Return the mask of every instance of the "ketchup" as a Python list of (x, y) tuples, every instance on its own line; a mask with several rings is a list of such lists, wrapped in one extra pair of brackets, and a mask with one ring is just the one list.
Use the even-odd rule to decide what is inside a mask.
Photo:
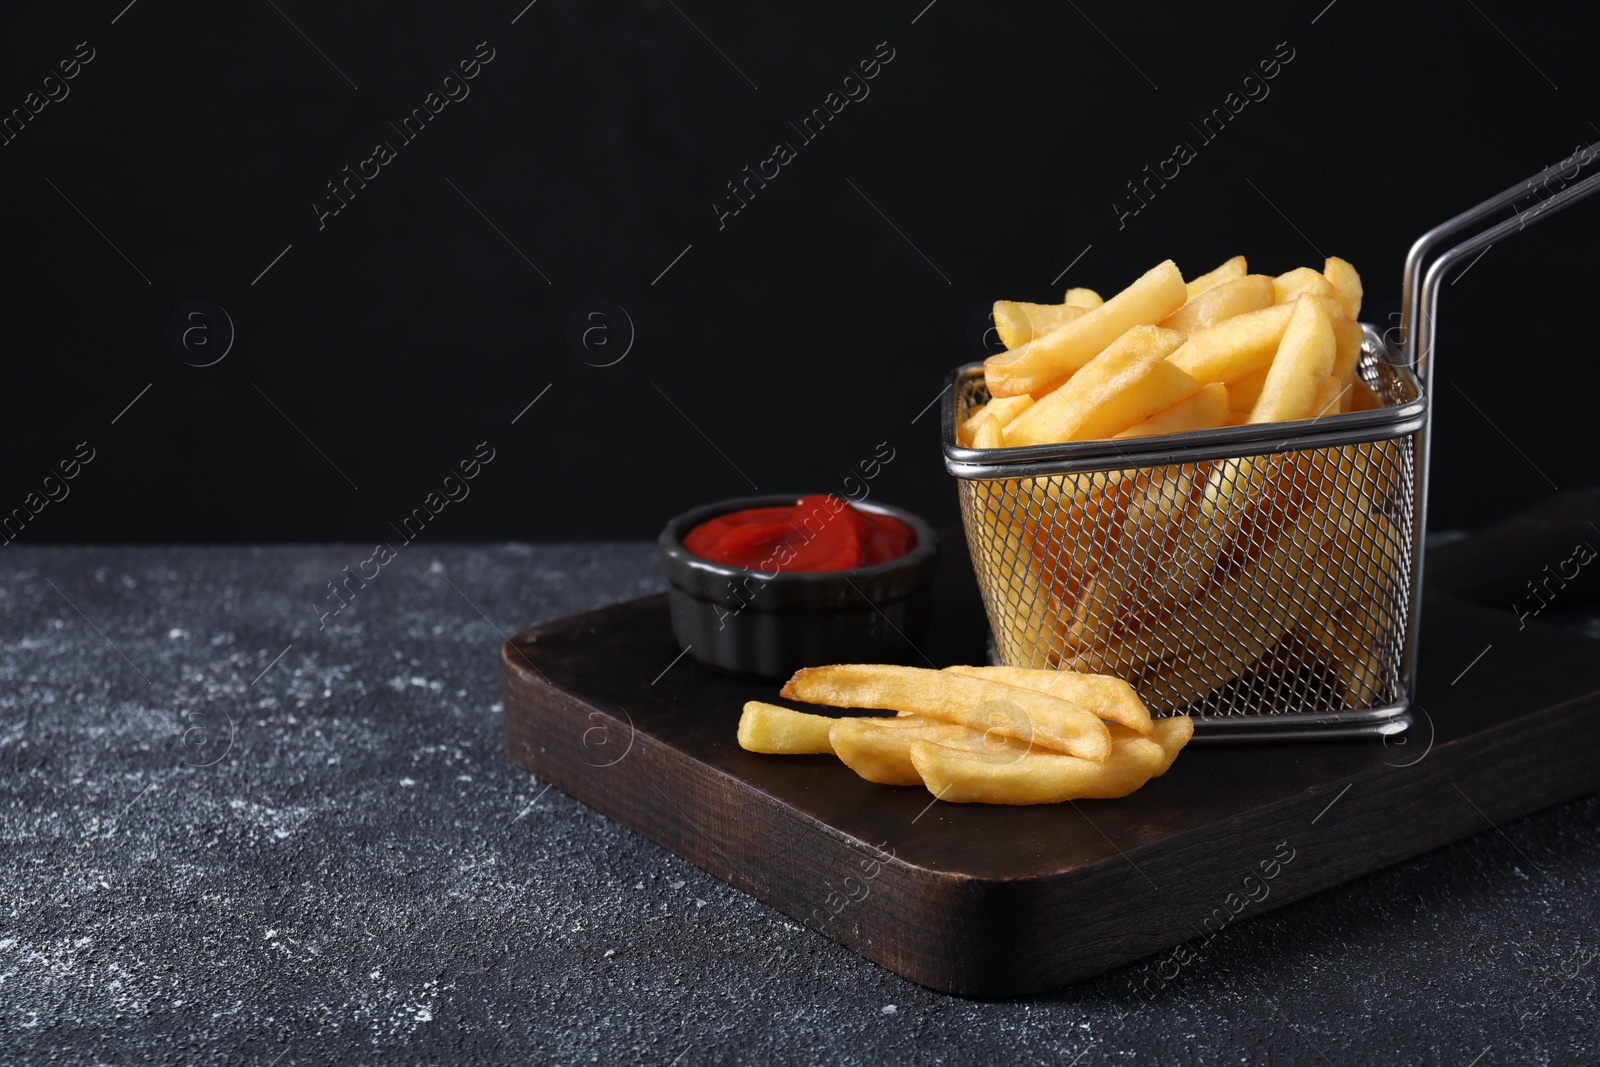
[(683, 539), (683, 546), (694, 555), (722, 564), (771, 573), (836, 571), (885, 563), (908, 553), (917, 540), (909, 525), (891, 516), (863, 511), (838, 496), (812, 495), (800, 498), (794, 505), (745, 509), (718, 516), (694, 527)]

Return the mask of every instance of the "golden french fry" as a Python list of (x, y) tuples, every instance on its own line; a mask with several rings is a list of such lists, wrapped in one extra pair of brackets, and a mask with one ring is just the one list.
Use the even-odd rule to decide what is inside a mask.
[(1085, 440), (1112, 438), (1125, 429), (1143, 422), (1155, 413), (1163, 411), (1200, 391), (1201, 384), (1165, 359), (1155, 364), (1147, 375), (1120, 388), (1111, 390), (1084, 413), (1082, 425), (1070, 439)]
[(951, 666), (946, 671), (1003, 683), (1060, 697), (1084, 706), (1104, 720), (1115, 722), (1141, 735), (1150, 736), (1153, 731), (1152, 721), (1147, 707), (1127, 682), (1114, 676), (1003, 666)]
[(1351, 393), (1351, 399), (1350, 410), (1354, 411), (1375, 410), (1385, 406), (1382, 400), (1367, 382), (1358, 376), (1354, 381)]
[(1327, 313), (1320, 303), (1310, 295), (1302, 294), (1295, 299), (1292, 314), (1269, 370), (1261, 394), (1251, 412), (1250, 423), (1299, 420), (1307, 417), (1315, 392), (1324, 377), (1331, 373), (1336, 349), (1335, 337)]
[(1033, 403), (1033, 399), (1028, 396), (1022, 396), (996, 399), (974, 409), (968, 419), (958, 426), (957, 437), (959, 443), (970, 448), (984, 417), (993, 418), (1002, 428), (1011, 421), (1014, 417)]
[(1410, 551), (1394, 521), (1377, 509), (1376, 499), (1387, 495), (1390, 476), (1384, 472), (1385, 452), (1380, 444), (1359, 445), (1353, 458), (1346, 449), (1340, 455), (1340, 475), (1343, 481), (1336, 548), (1345, 560), (1341, 566), (1329, 566), (1320, 577), (1320, 587), (1314, 593), (1314, 606), (1300, 629), (1305, 644), (1320, 650), (1322, 663), (1335, 671), (1347, 703), (1356, 707), (1370, 706), (1385, 685), (1383, 647), (1393, 635), (1384, 635), (1384, 618), (1399, 615), (1395, 602), (1403, 594), (1392, 586), (1393, 561), (1404, 558)]
[(994, 303), (992, 319), (1001, 341), (1009, 351), (1051, 331), (1083, 314), (1086, 308), (1070, 304), (1050, 305), (1001, 300)]
[(1005, 513), (1000, 502), (1003, 490), (975, 483), (973, 488), (962, 486), (963, 492), (973, 493), (970, 512), (973, 564), (987, 573), (1006, 572), (1005, 584), (994, 591), (994, 596), (1006, 598), (992, 607), (996, 643), (1002, 654), (1015, 655), (1040, 640), (1047, 629), (1047, 603), (1040, 589), (1038, 576), (1032, 565), (1031, 546), (1032, 534), (1024, 525)]
[[(917, 716), (895, 717), (849, 717), (830, 720), (832, 727), (829, 738), (833, 750), (850, 769), (866, 780), (888, 785), (919, 785), (922, 781), (911, 760), (910, 748), (913, 741), (924, 740), (959, 748), (985, 750), (986, 734), (968, 727)], [(999, 742), (1000, 747), (1013, 746), (1018, 756), (1028, 750), (1026, 743), (990, 738), (987, 743)]]
[[(1304, 452), (1293, 458), (1278, 457), (1270, 476), (1277, 489), (1263, 492), (1256, 522), (1265, 522), (1275, 537), (1271, 546), (1259, 546), (1262, 536), (1241, 534), (1241, 538), (1265, 550), (1205, 585), (1197, 595), (1178, 604), (1153, 624), (1169, 634), (1206, 635), (1201, 642), (1173, 660), (1156, 661), (1153, 647), (1133, 628), (1107, 643), (1079, 653), (1065, 664), (1072, 670), (1135, 674), (1129, 681), (1151, 706), (1161, 712), (1180, 708), (1244, 673), (1293, 628), (1312, 606), (1311, 596), (1283, 596), (1283, 590), (1311, 587), (1315, 566), (1330, 548), (1337, 531), (1318, 531), (1315, 519), (1327, 472)], [(1224, 633), (1218, 633), (1217, 619), (1233, 620)]]
[(937, 798), (947, 802), (1022, 805), (1052, 803), (1081, 799), (1108, 799), (1128, 796), (1165, 768), (1168, 760), (1162, 744), (1137, 735), (1113, 741), (1108, 759), (1092, 761), (1071, 756), (1036, 751), (1025, 754), (975, 752), (919, 740), (911, 744), (911, 760), (926, 786)]
[(989, 573), (1007, 572), (1010, 578), (996, 594), (1007, 599), (992, 615), (997, 646), (1008, 659), (1030, 659), (1048, 647), (1053, 627), (1049, 581), (1036, 560), (1035, 549), (1039, 533), (1038, 525), (1018, 520), (1013, 493), (1031, 496), (1034, 491), (1030, 484), (993, 480), (960, 482), (960, 493), (971, 495), (970, 512), (977, 531), (973, 544), (974, 565)]
[(1302, 292), (1325, 297), (1333, 297), (1335, 293), (1333, 286), (1325, 276), (1309, 267), (1300, 267), (1274, 278), (1277, 304), (1292, 304)]
[(1146, 608), (1145, 615), (1157, 619), (1175, 606), (1193, 599), (1196, 591), (1212, 578), (1224, 551), (1238, 536), (1245, 512), (1242, 502), (1261, 489), (1270, 466), (1247, 459), (1211, 463), (1193, 506), (1177, 512), (1163, 545), (1164, 557), (1160, 565), (1148, 570), (1134, 591)]
[(972, 447), (974, 434), (984, 415), (987, 404), (981, 404), (971, 409), (971, 413), (967, 419), (956, 424), (956, 443), (962, 447)]
[(1143, 422), (1157, 413), (1166, 411), (1176, 404), (1200, 391), (1202, 384), (1164, 358), (1139, 382), (1110, 395), (1087, 415), (1083, 429), (1076, 436), (1080, 439), (1110, 438), (1125, 429)]
[(1334, 465), (1320, 463), (1312, 452), (1294, 452), (1267, 456), (1257, 456), (1238, 460), (1232, 488), (1238, 495), (1230, 500), (1235, 506), (1230, 517), (1238, 521), (1226, 524), (1229, 542), (1224, 563), (1230, 568), (1236, 568), (1261, 555), (1300, 517), (1308, 501), (1316, 497), (1322, 486), (1333, 481), (1337, 475)]
[[(1088, 613), (1094, 601), (1095, 575), (1115, 554), (1127, 507), (1151, 478), (1149, 471), (1120, 471), (1070, 476), (1071, 493), (1038, 495), (1040, 521), (1031, 523), (1034, 569), (1040, 580), (1040, 591), (1049, 598), (1046, 625), (1038, 645), (1019, 654), (1004, 657), (1013, 664), (1041, 668), (1057, 668), (1064, 649), (1081, 641), (1095, 621)], [(1039, 480), (1046, 485), (1055, 485), (1055, 480)]]
[(1090, 309), (1100, 306), (1104, 302), (1100, 295), (1094, 290), (1085, 288), (1069, 288), (1064, 295), (1064, 304)]
[(829, 730), (838, 720), (831, 717), (802, 712), (757, 701), (749, 701), (744, 705), (737, 733), (738, 742), (746, 751), (775, 754), (812, 754), (833, 752), (829, 739)]
[[(1110, 538), (1120, 529), (1122, 511), (1143, 476), (1120, 470), (1031, 479), (962, 482), (960, 492), (970, 498), (970, 516), (980, 532), (972, 548), (979, 566), (990, 572), (1010, 575), (992, 594), (1004, 598), (1003, 605), (991, 605), (996, 642), (1007, 662), (1040, 667), (1054, 667), (1062, 645), (1057, 633), (1059, 617), (1070, 614), (1092, 567)], [(1076, 546), (1076, 551), (1062, 551), (1064, 543)]]
[(1194, 278), (1186, 284), (1187, 299), (1191, 299), (1210, 289), (1222, 284), (1245, 276), (1248, 270), (1246, 258), (1242, 255), (1231, 258), (1213, 270)]
[(978, 424), (972, 438), (972, 447), (980, 449), (1005, 447), (1006, 443), (1002, 426), (997, 418), (992, 415), (986, 414), (979, 418)]
[(1217, 461), (1210, 469), (1199, 498), (1200, 528), (1215, 543), (1224, 545), (1237, 540), (1248, 503), (1260, 496), (1280, 461), (1272, 458), (1242, 457), (1237, 459)]
[(1341, 402), (1341, 411), (1348, 411), (1352, 395), (1350, 388), (1356, 380), (1364, 335), (1359, 322), (1345, 317), (1330, 318), (1335, 340), (1335, 355), (1332, 374), (1339, 379), (1345, 389)]
[(1201, 388), (1198, 392), (1114, 435), (1119, 439), (1176, 434), (1218, 427), (1224, 424), (1230, 412), (1230, 389), (1219, 382), (1213, 382)]
[[(1103, 631), (1122, 627), (1122, 617), (1133, 604), (1143, 605), (1139, 614), (1159, 619), (1174, 605), (1188, 601), (1213, 576), (1225, 547), (1243, 524), (1241, 500), (1266, 478), (1249, 460), (1216, 463), (1192, 469), (1176, 468), (1163, 478), (1141, 485), (1122, 512), (1123, 523), (1110, 551), (1103, 552), (1091, 582), (1087, 583), (1081, 595), (1094, 609), (1112, 616), (1107, 620), (1087, 619), (1075, 632), (1097, 631), (1101, 645), (1112, 640)], [(1054, 666), (1078, 668), (1093, 652), (1077, 639), (1066, 658)]]
[(1248, 275), (1222, 283), (1191, 298), (1179, 309), (1159, 324), (1162, 328), (1175, 330), (1189, 337), (1202, 330), (1241, 314), (1274, 306), (1276, 299), (1273, 277), (1264, 275)]
[(1222, 382), (1230, 386), (1256, 373), (1264, 373), (1271, 364), (1293, 312), (1292, 306), (1282, 305), (1238, 315), (1191, 336), (1171, 357), (1173, 363), (1203, 383)]
[(1333, 289), (1333, 295), (1341, 304), (1347, 317), (1353, 321), (1358, 320), (1363, 294), (1363, 289), (1360, 277), (1353, 266), (1346, 261), (1337, 257), (1330, 257), (1325, 260), (1324, 276)]
[[(1128, 503), (1119, 535), (1079, 597), (1069, 635), (1075, 646), (1104, 639), (1133, 612), (1191, 592), (1209, 576), (1221, 548), (1203, 560), (1190, 559), (1190, 554), (1221, 543), (1220, 535), (1199, 529), (1201, 515), (1194, 506), (1195, 482), (1193, 471), (1180, 466), (1145, 481)], [(1192, 569), (1180, 571), (1185, 563)]]
[(1168, 771), (1178, 755), (1193, 736), (1194, 728), (1193, 720), (1188, 716), (1174, 715), (1155, 720), (1153, 728), (1153, 739), (1162, 747), (1165, 761), (1161, 768), (1151, 776), (1159, 777)]
[(1330, 374), (1320, 383), (1310, 406), (1310, 417), (1315, 419), (1334, 414), (1338, 414), (1342, 409), (1341, 405), (1351, 388), (1335, 374)]
[(1076, 597), (1070, 604), (1070, 614), (1062, 610), (1057, 626), (1057, 635), (1064, 646), (1073, 647), (1091, 640), (1095, 629), (1103, 617), (1110, 618), (1110, 613), (1106, 609), (1106, 601), (1114, 597), (1116, 593), (1103, 589), (1107, 579), (1095, 564), (1085, 574), (1079, 583)]
[(1105, 725), (1092, 711), (1060, 698), (1000, 683), (923, 668), (882, 665), (835, 665), (802, 669), (794, 675), (781, 691), (784, 698), (839, 707), (904, 711), (1007, 736), (1090, 760), (1104, 760), (1110, 752), (1110, 737)]
[(1385, 687), (1383, 641), (1373, 606), (1358, 591), (1349, 603), (1334, 607), (1322, 607), (1312, 612), (1298, 631), (1305, 644), (1319, 652), (1322, 664), (1333, 671), (1347, 705), (1354, 708), (1370, 707)]
[(1260, 396), (1268, 375), (1265, 369), (1226, 386), (1228, 406), (1230, 413), (1240, 413), (1246, 416), (1246, 421)]
[(1009, 445), (1025, 445), (1107, 437), (1198, 391), (1201, 384), (1163, 358), (1182, 344), (1182, 335), (1152, 326), (1133, 326), (1062, 385), (1017, 416), (1004, 431)]
[(997, 397), (1030, 394), (1038, 397), (1056, 388), (1132, 327), (1152, 324), (1165, 318), (1184, 304), (1188, 294), (1176, 266), (1169, 260), (1152, 269), (1120, 293), (1055, 330), (1006, 353), (993, 355), (984, 361), (985, 377), (991, 396)]
[(1034, 401), (1031, 396), (1023, 395), (1014, 397), (993, 399), (987, 406), (989, 413), (994, 417), (1004, 426), (1032, 405)]

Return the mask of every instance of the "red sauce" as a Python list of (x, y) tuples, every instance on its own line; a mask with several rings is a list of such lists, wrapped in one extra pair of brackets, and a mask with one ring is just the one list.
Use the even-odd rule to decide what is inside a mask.
[(745, 509), (718, 516), (694, 527), (683, 539), (683, 546), (693, 554), (718, 563), (771, 573), (834, 571), (881, 564), (907, 554), (917, 541), (910, 527), (895, 517), (859, 510), (840, 497), (828, 495), (803, 496), (795, 505)]

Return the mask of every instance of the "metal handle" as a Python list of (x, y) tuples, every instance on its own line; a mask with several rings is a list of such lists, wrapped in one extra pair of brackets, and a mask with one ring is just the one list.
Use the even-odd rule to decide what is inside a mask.
[[(1571, 156), (1432, 229), (1417, 240), (1408, 253), (1402, 292), (1402, 357), (1421, 382), (1428, 409), (1423, 430), (1417, 436), (1415, 462), (1417, 477), (1413, 498), (1414, 564), (1412, 570), (1412, 595), (1404, 667), (1410, 698), (1414, 702), (1425, 564), (1423, 551), (1430, 478), (1431, 424), (1434, 395), (1434, 346), (1440, 285), (1445, 274), (1466, 257), (1592, 194), (1600, 185), (1600, 173), (1593, 174), (1574, 184), (1569, 184), (1585, 166), (1600, 159), (1600, 142), (1575, 151)], [(1427, 263), (1429, 254), (1445, 240), (1483, 221), (1487, 216), (1532, 194), (1540, 203), (1466, 239)], [(1551, 179), (1560, 179), (1562, 188), (1547, 198), (1538, 195), (1541, 187), (1548, 193)]]
[[(1437, 310), (1439, 283), (1445, 271), (1465, 257), (1591, 194), (1600, 183), (1600, 174), (1592, 175), (1577, 184), (1567, 184), (1587, 165), (1600, 159), (1600, 142), (1576, 150), (1572, 155), (1428, 231), (1414, 243), (1408, 254), (1403, 278), (1401, 331), (1404, 359), (1416, 372), (1430, 398), (1432, 393), (1432, 348)], [(1561, 178), (1563, 187), (1552, 196), (1447, 250), (1424, 269), (1429, 254), (1448, 238), (1471, 227), (1497, 211), (1531, 195), (1537, 197), (1541, 187), (1548, 191), (1551, 180)]]

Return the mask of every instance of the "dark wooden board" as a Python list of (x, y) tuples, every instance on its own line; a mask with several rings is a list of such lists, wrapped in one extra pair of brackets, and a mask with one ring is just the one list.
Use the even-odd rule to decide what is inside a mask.
[[(1429, 588), (1502, 610), (1538, 617), (1548, 603), (1566, 607), (1600, 596), (1600, 567), (1590, 567), (1582, 562), (1600, 545), (1600, 487), (1584, 487), (1551, 496), (1469, 537), (1428, 550), (1425, 573)], [(1589, 552), (1578, 553), (1581, 545)]]
[[(739, 888), (916, 983), (962, 995), (1005, 996), (1054, 988), (1210, 934), (1229, 923), (1311, 894), (1600, 786), (1600, 646), (1580, 635), (1439, 596), (1425, 602), (1418, 725), (1407, 740), (1188, 748), (1168, 774), (1127, 799), (1024, 808), (934, 803), (927, 790), (867, 784), (830, 757), (765, 757), (740, 750), (734, 736), (743, 701), (775, 698), (777, 686), (730, 679), (678, 656), (663, 595), (620, 604), (523, 630), (502, 648), (506, 751), (519, 766)], [(940, 664), (982, 661), (982, 629), (956, 559), (935, 597), (937, 640), (923, 649)]]

